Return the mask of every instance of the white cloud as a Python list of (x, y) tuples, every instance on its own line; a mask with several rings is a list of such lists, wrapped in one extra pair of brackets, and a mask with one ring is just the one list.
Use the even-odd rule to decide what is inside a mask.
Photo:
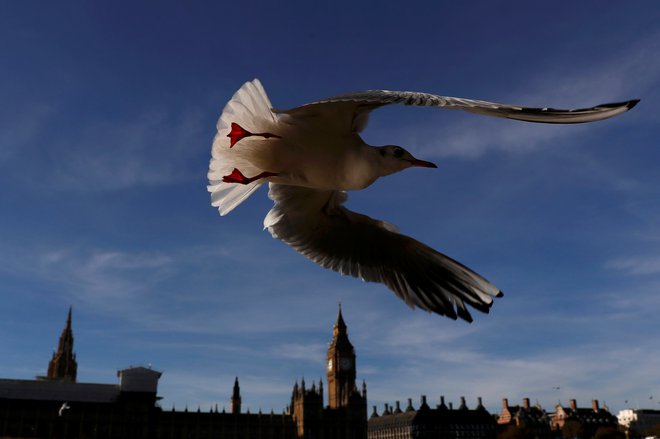
[(310, 361), (316, 364), (326, 356), (327, 345), (323, 343), (284, 343), (273, 346), (269, 353), (273, 356), (293, 360), (297, 360)]
[[(558, 339), (553, 347), (548, 347), (538, 354), (527, 353), (523, 347), (520, 352), (478, 352), (472, 347), (469, 339), (464, 342), (437, 345), (432, 343), (414, 352), (408, 349), (401, 352), (401, 363), (396, 369), (368, 378), (370, 401), (382, 410), (382, 403), (413, 397), (417, 402), (419, 395), (426, 394), (430, 401), (437, 401), (438, 395), (444, 395), (456, 404), (460, 396), (467, 396), (470, 406), (474, 407), (477, 395), (483, 397), (485, 405), (492, 410), (497, 408), (501, 399), (506, 397), (513, 401), (519, 401), (525, 396), (537, 400), (549, 410), (559, 400), (565, 401), (576, 397), (579, 402), (589, 405), (591, 399), (606, 400), (612, 408), (623, 408), (625, 400), (646, 392), (644, 386), (657, 381), (657, 373), (652, 365), (660, 359), (660, 354), (654, 353), (652, 341), (643, 339), (639, 334), (633, 337), (634, 344), (622, 344), (605, 339), (599, 342), (568, 347)], [(548, 337), (546, 333), (538, 337)]]
[(43, 282), (49, 284), (50, 288), (60, 291), (66, 301), (82, 304), (89, 308), (111, 312), (129, 309), (139, 301), (140, 296), (153, 294), (154, 286), (171, 276), (176, 270), (171, 257), (161, 253), (134, 252), (98, 249), (83, 249), (76, 247), (48, 248), (43, 245), (32, 249), (24, 248), (7, 248), (0, 256), (3, 270), (16, 276), (21, 276), (34, 282)]
[(628, 274), (635, 275), (643, 275), (660, 274), (660, 257), (656, 256), (651, 256), (649, 257), (638, 257), (622, 258), (609, 261), (606, 265), (606, 267), (622, 271)]

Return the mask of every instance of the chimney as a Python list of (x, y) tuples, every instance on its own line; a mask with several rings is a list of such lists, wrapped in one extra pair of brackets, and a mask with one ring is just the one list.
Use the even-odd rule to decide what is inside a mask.
[(594, 412), (598, 413), (599, 411), (599, 405), (598, 400), (594, 399), (593, 401), (592, 399), (592, 407)]
[(468, 409), (467, 408), (465, 398), (464, 396), (461, 396), (460, 401), (461, 399), (461, 404), (459, 408), (459, 409), (464, 410)]
[(503, 409), (507, 409), (508, 411), (508, 400), (507, 398), (503, 398), (502, 401), (502, 405)]
[(478, 404), (477, 405), (477, 409), (484, 409), (482, 402), (482, 397), (478, 397), (477, 400)]
[(528, 398), (523, 398), (523, 407), (525, 410), (529, 410), (530, 406), (530, 399)]
[(577, 410), (576, 400), (574, 399), (570, 399), (569, 403), (571, 411), (572, 410)]
[(412, 398), (408, 398), (408, 405), (405, 412), (414, 411), (414, 409), (412, 403)]

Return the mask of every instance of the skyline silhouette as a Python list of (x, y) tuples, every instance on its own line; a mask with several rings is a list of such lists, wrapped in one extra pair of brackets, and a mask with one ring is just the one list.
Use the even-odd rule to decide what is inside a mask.
[[(53, 3), (3, 2), (0, 6), (0, 136), (0, 355), (0, 376), (29, 379), (44, 373), (68, 307), (73, 305), (79, 382), (107, 382), (129, 364), (151, 364), (164, 374), (160, 387), (163, 407), (207, 407), (229, 397), (235, 377), (240, 376), (244, 410), (277, 409), (289, 398), (293, 378), (318, 379), (324, 372), (329, 328), (340, 300), (360, 362), (358, 379), (369, 383), (369, 406), (420, 397), (475, 400), (480, 395), (488, 409), (529, 396), (548, 408), (558, 400), (605, 401), (613, 412), (641, 401), (658, 407), (660, 353), (657, 348), (660, 275), (660, 172), (660, 129), (654, 109), (660, 107), (660, 9), (654, 0), (604, 6), (596, 0), (573, 3), (490, 2), (367, 5), (341, 1), (323, 5), (225, 2), (93, 3), (78, 0)], [(412, 170), (385, 178), (365, 190), (350, 193), (347, 207), (397, 225), (405, 233), (473, 268), (506, 293), (492, 309), (469, 325), (408, 308), (380, 286), (342, 277), (316, 266), (263, 232), (263, 216), (272, 206), (264, 187), (225, 218), (210, 206), (206, 188), (210, 149), (222, 107), (248, 78), (261, 79), (273, 103), (288, 109), (326, 96), (366, 89), (415, 90), (501, 102), (571, 108), (640, 97), (639, 106), (622, 116), (583, 126), (541, 126), (456, 112), (392, 106), (375, 111), (362, 137), (371, 145), (396, 144), (438, 165), (437, 169)]]

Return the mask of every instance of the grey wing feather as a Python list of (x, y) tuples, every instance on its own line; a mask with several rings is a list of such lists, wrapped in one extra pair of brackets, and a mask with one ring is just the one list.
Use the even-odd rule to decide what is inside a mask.
[(270, 183), (269, 196), (276, 203), (264, 221), (264, 225), (274, 237), (283, 241), (308, 258), (320, 265), (343, 274), (361, 278), (365, 281), (383, 283), (411, 307), (416, 307), (455, 319), (459, 317), (467, 321), (473, 321), (466, 304), (487, 314), (494, 298), (502, 295), (501, 291), (485, 279), (465, 266), (421, 243), (397, 232), (394, 226), (351, 211), (342, 206), (347, 196), (344, 192), (319, 190)]
[(458, 109), (478, 114), (530, 122), (563, 124), (592, 122), (612, 117), (627, 111), (635, 106), (640, 100), (631, 100), (623, 102), (603, 104), (588, 108), (574, 109), (536, 108), (470, 99), (444, 96), (426, 93), (403, 91), (374, 90), (360, 92), (348, 93), (317, 101), (286, 111), (287, 114), (298, 115), (320, 111), (319, 107), (336, 107), (348, 113), (347, 117), (357, 120), (358, 116), (362, 117), (360, 124), (353, 123), (353, 132), (359, 132), (367, 124), (363, 114), (383, 105), (397, 104), (435, 107), (447, 109)]

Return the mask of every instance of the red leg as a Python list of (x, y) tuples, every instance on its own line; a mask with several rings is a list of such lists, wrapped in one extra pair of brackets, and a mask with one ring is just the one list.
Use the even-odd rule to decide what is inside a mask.
[(231, 122), (231, 132), (226, 136), (230, 138), (230, 149), (238, 142), (242, 139), (246, 137), (254, 136), (258, 136), (263, 137), (267, 139), (272, 137), (275, 138), (282, 138), (279, 136), (274, 134), (268, 133), (252, 133), (242, 128), (239, 124)]
[(231, 174), (223, 177), (223, 182), (228, 183), (239, 183), (245, 185), (262, 178), (265, 178), (278, 175), (277, 173), (267, 172), (263, 172), (253, 177), (248, 178), (243, 175), (240, 170), (235, 167)]

